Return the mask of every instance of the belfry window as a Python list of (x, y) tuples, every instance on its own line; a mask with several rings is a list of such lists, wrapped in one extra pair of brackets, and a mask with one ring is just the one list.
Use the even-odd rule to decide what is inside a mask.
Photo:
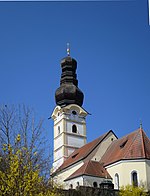
[(73, 133), (77, 133), (77, 129), (76, 125), (73, 125), (72, 127), (72, 131)]
[(135, 188), (136, 187), (138, 186), (138, 182), (137, 173), (138, 172), (134, 171), (131, 173), (132, 183), (132, 184)]

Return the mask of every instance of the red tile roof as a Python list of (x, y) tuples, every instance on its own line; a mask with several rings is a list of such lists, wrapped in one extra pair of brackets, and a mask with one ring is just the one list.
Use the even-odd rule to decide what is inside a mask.
[(82, 147), (76, 150), (69, 156), (67, 160), (65, 160), (63, 164), (57, 169), (59, 170), (56, 170), (56, 174), (58, 171), (62, 171), (61, 170), (66, 168), (71, 165), (85, 158), (97, 147), (110, 132), (114, 132), (111, 130), (110, 131), (104, 134), (96, 139), (89, 143), (88, 143)]
[(111, 164), (120, 160), (124, 160), (139, 159), (150, 159), (150, 140), (146, 135), (144, 131), (141, 128), (127, 135), (120, 139), (114, 141), (109, 147), (106, 152), (103, 156), (101, 160), (101, 163), (104, 163), (105, 166)]
[(111, 177), (107, 171), (105, 169), (102, 164), (101, 164), (98, 162), (89, 160), (87, 161), (77, 170), (64, 181), (66, 181), (74, 178), (77, 177), (85, 175), (97, 177), (105, 178), (109, 179), (107, 178), (111, 179)]

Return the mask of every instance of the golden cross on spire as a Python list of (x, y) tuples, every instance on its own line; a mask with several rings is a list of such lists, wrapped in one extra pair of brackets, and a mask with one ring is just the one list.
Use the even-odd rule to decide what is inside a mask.
[(70, 56), (70, 45), (71, 44), (67, 43), (67, 55)]

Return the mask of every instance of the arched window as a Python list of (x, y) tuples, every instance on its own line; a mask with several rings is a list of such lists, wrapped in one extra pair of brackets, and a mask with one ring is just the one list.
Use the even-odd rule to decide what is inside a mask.
[(98, 184), (97, 186), (97, 182), (93, 182), (93, 187), (97, 188)]
[(134, 171), (131, 173), (132, 185), (134, 186), (138, 186), (138, 182), (137, 173), (138, 172)]
[(77, 182), (76, 190), (77, 189), (78, 189), (80, 185), (79, 186), (79, 182)]
[(77, 133), (77, 129), (76, 125), (73, 125), (72, 127), (72, 131), (73, 133)]
[(58, 136), (60, 133), (60, 126), (58, 126)]
[(73, 189), (73, 185), (71, 183), (70, 185), (70, 189)]
[(119, 189), (119, 176), (116, 172), (115, 177), (115, 181), (116, 189)]

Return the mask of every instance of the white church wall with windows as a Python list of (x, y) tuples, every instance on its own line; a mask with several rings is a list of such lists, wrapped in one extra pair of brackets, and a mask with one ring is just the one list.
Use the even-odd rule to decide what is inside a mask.
[[(112, 176), (114, 185), (114, 188), (117, 189), (122, 186), (131, 185), (139, 186), (145, 184), (147, 186), (145, 183), (149, 180), (147, 180), (148, 174), (150, 174), (150, 169), (149, 171), (145, 168), (147, 168), (146, 160), (142, 160), (138, 159), (140, 160), (125, 160), (119, 161), (115, 163), (105, 167), (110, 175)], [(118, 175), (117, 177), (116, 172), (116, 170)]]
[[(72, 188), (74, 189), (78, 187), (79, 186), (86, 186), (91, 187), (100, 188), (101, 183), (105, 182), (106, 179), (104, 178), (97, 177), (85, 175), (77, 177), (76, 177), (72, 179), (66, 180), (65, 179), (65, 184), (67, 187), (67, 189)], [(111, 179), (108, 180), (112, 181)]]
[[(72, 181), (65, 181), (64, 183), (64, 179), (66, 179), (73, 173), (81, 167), (84, 163), (85, 162), (81, 161), (77, 163), (76, 164), (69, 167), (63, 170), (63, 172), (60, 171), (57, 176), (56, 176), (53, 178), (55, 182), (59, 184), (64, 186), (66, 188), (64, 189), (68, 189), (70, 186), (71, 183), (72, 185)], [(80, 182), (82, 181), (77, 180)]]

